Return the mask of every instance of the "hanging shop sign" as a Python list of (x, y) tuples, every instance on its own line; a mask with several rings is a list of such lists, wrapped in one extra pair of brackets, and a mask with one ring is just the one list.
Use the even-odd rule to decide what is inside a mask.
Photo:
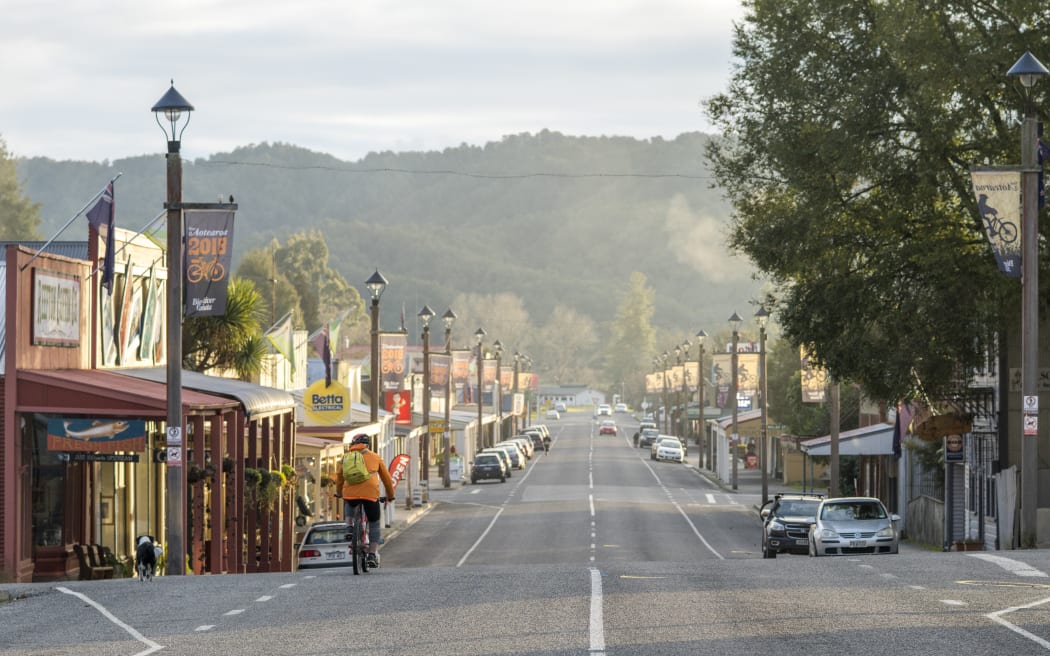
[(351, 399), (349, 389), (337, 380), (332, 380), (330, 385), (326, 385), (325, 378), (320, 378), (307, 388), (303, 396), (303, 402), (304, 412), (308, 421), (315, 426), (330, 426), (346, 423), (351, 411)]
[(87, 418), (50, 418), (48, 422), (48, 433), (47, 442), (49, 451), (116, 453), (132, 451), (139, 452), (145, 451), (147, 435), (146, 422), (142, 420), (127, 420)]

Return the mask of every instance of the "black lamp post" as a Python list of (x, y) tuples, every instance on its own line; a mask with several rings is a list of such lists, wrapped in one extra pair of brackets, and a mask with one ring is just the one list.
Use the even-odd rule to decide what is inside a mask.
[(705, 403), (705, 390), (706, 376), (704, 372), (704, 365), (703, 361), (704, 351), (704, 342), (708, 334), (702, 329), (696, 333), (698, 348), (698, 403), (699, 407), (698, 414), (699, 421), (697, 443), (701, 453), (707, 458), (707, 462), (699, 463), (702, 467), (710, 463), (707, 451)]
[[(513, 361), (514, 365), (513, 370), (514, 374), (514, 378), (512, 386), (512, 394), (515, 401), (519, 390), (519, 383), (518, 379), (519, 373), (519, 368), (522, 356), (519, 352), (515, 351), (513, 355)], [(513, 434), (519, 434), (519, 423), (517, 414), (513, 414)]]
[(501, 355), (503, 350), (503, 346), (500, 340), (496, 340), (493, 344), (493, 349), (496, 355), (496, 376), (493, 391), (493, 401), (496, 406), (497, 422), (497, 427), (499, 431), (499, 438), (502, 439), (503, 424), (502, 401), (501, 359)]
[[(688, 408), (690, 397), (688, 386), (688, 367), (683, 367), (682, 392), (683, 403), (680, 413), (680, 431), (683, 445), (686, 445), (688, 440)], [(682, 359), (683, 364), (687, 364), (689, 360), (689, 352), (691, 344), (688, 340), (684, 340), (681, 346)]]
[(378, 422), (378, 417), (380, 382), (381, 366), (379, 362), (379, 340), (380, 320), (379, 309), (381, 296), (388, 283), (377, 268), (374, 273), (365, 281), (365, 285), (369, 289), (371, 301), (371, 362), (370, 385), (371, 389), (370, 410), (370, 420), (373, 425)]
[(731, 483), (733, 491), (738, 489), (738, 460), (737, 443), (739, 439), (738, 432), (738, 401), (737, 397), (738, 391), (738, 357), (739, 327), (742, 322), (742, 319), (735, 311), (729, 319), (732, 330), (731, 375), (731, 383), (729, 401), (732, 405), (732, 429), (730, 443)]
[[(676, 383), (674, 391), (675, 401), (674, 405), (675, 411), (674, 431), (673, 434), (682, 439), (681, 428), (681, 383), (676, 381), (672, 375), (672, 383)], [(679, 345), (675, 345), (673, 349), (675, 356), (676, 368), (682, 366), (682, 350)]]
[[(1040, 171), (1037, 158), (1038, 126), (1038, 112), (1032, 100), (1031, 91), (1038, 79), (1050, 73), (1046, 67), (1027, 50), (1008, 72), (1008, 76), (1017, 76), (1023, 88), (1025, 107), (1021, 138), (1022, 204), (1021, 266), (1022, 270), (1021, 382), (1022, 408), (1031, 407), (1027, 400), (1032, 399), (1038, 409), (1038, 378), (1039, 374), (1038, 327), (1039, 290), (1038, 279), (1038, 179)], [(1021, 547), (1035, 547), (1037, 538), (1038, 454), (1038, 425), (1034, 435), (1022, 431), (1020, 541)]]
[[(165, 206), (167, 210), (167, 352), (166, 356), (167, 388), (166, 446), (179, 449), (180, 459), (169, 459), (165, 476), (165, 503), (166, 523), (167, 575), (185, 575), (185, 469), (182, 465), (185, 453), (183, 435), (181, 381), (182, 350), (182, 168), (180, 152), (181, 136), (188, 124), (193, 107), (174, 87), (172, 82), (171, 87), (152, 108), (156, 120), (167, 138), (167, 192)], [(179, 123), (184, 114), (187, 120), (180, 127)], [(160, 120), (162, 114), (167, 125)]]
[(476, 441), (477, 452), (484, 448), (483, 427), (483, 409), (482, 405), (483, 379), (483, 351), (482, 344), (486, 333), (483, 328), (479, 327), (474, 334), (477, 351), (476, 361), (477, 365), (477, 389), (476, 400), (478, 408), (478, 423)]
[(762, 490), (762, 503), (765, 504), (768, 499), (768, 456), (769, 452), (768, 439), (767, 388), (766, 359), (766, 325), (770, 313), (761, 305), (754, 315), (759, 328), (760, 338), (759, 363), (759, 395), (761, 411), (761, 436), (760, 459)]
[(663, 380), (663, 408), (664, 432), (670, 434), (669, 421), (670, 412), (669, 403), (669, 379), (668, 375), (669, 353), (665, 350), (661, 355), (662, 372)]
[(445, 409), (445, 424), (443, 438), (443, 472), (443, 487), (449, 488), (451, 484), (450, 473), (450, 459), (451, 455), (450, 440), (451, 435), (450, 410), (455, 390), (452, 382), (451, 351), (451, 333), (453, 324), (457, 316), (450, 307), (442, 317), (445, 330), (445, 352), (449, 359), (449, 372), (446, 390)]
[(422, 448), (422, 483), (423, 503), (429, 503), (429, 476), (431, 447), (430, 438), (431, 431), (430, 420), (431, 392), (430, 379), (429, 334), (429, 323), (435, 313), (425, 304), (417, 315), (422, 325), (423, 367), (423, 422), (425, 429)]

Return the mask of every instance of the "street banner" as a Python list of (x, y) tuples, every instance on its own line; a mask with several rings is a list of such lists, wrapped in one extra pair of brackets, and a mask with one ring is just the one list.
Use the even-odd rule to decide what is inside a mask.
[(712, 356), (712, 378), (717, 391), (716, 401), (717, 407), (723, 408), (728, 407), (728, 397), (731, 386), (731, 379), (732, 375), (731, 364), (731, 353), (714, 353)]
[(738, 353), (737, 358), (737, 385), (738, 395), (750, 397), (756, 397), (758, 393), (759, 371), (759, 353)]
[(675, 365), (670, 368), (669, 381), (670, 389), (667, 391), (674, 392), (679, 392), (683, 389), (684, 373), (683, 365)]
[(977, 208), (986, 237), (991, 247), (999, 268), (1008, 277), (1017, 278), (1021, 277), (1021, 216), (1022, 202), (1020, 169), (1016, 167), (976, 167), (971, 169), (972, 186), (977, 203)]
[(698, 388), (700, 366), (699, 362), (688, 362), (683, 364), (686, 388), (691, 392), (696, 392)]
[(482, 376), (483, 388), (485, 392), (492, 392), (495, 388), (497, 361), (494, 359), (485, 359), (481, 361), (483, 362)]
[(452, 380), (454, 392), (454, 398), (458, 401), (465, 401), (462, 395), (463, 391), (469, 387), (470, 371), (470, 365), (472, 354), (471, 350), (453, 350), (452, 355)]
[(405, 354), (407, 342), (407, 335), (403, 333), (380, 333), (379, 337), (380, 357), (380, 370), (381, 390), (386, 391), (396, 391), (401, 390), (405, 376)]
[(395, 423), (404, 425), (411, 424), (411, 390), (385, 391), (385, 398), (384, 409), (394, 415), (395, 419)]
[(145, 421), (107, 418), (49, 418), (47, 426), (47, 447), (49, 451), (113, 453), (123, 451), (145, 452), (147, 431)]
[(514, 382), (514, 371), (513, 366), (507, 365), (509, 366), (503, 366), (500, 370), (500, 383), (501, 389), (511, 389)]
[(185, 240), (184, 274), (185, 278), (185, 317), (224, 316), (226, 308), (228, 282), (232, 269), (234, 230), (234, 212), (230, 210), (184, 210)]
[(819, 403), (826, 401), (827, 374), (825, 370), (814, 363), (804, 344), (800, 349), (802, 402), (807, 403)]
[(430, 353), (430, 392), (432, 398), (445, 398), (447, 394), (449, 383), (451, 357), (446, 354), (436, 354)]

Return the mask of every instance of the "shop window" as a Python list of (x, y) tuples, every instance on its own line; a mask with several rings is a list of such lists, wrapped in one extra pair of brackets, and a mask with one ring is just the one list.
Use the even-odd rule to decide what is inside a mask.
[(66, 489), (66, 463), (59, 460), (56, 453), (47, 449), (47, 418), (41, 415), (34, 415), (33, 420), (27, 422), (28, 438), (25, 442), (32, 451), (27, 461), (31, 463), (30, 474), (32, 533), (32, 541), (34, 546), (57, 546), (64, 543), (64, 521)]

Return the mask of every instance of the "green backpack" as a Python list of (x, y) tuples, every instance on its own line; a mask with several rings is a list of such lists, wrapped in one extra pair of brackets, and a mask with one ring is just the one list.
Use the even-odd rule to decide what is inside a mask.
[(367, 468), (364, 455), (364, 451), (357, 450), (346, 453), (343, 458), (342, 463), (343, 479), (348, 484), (355, 485), (366, 481), (372, 476)]

